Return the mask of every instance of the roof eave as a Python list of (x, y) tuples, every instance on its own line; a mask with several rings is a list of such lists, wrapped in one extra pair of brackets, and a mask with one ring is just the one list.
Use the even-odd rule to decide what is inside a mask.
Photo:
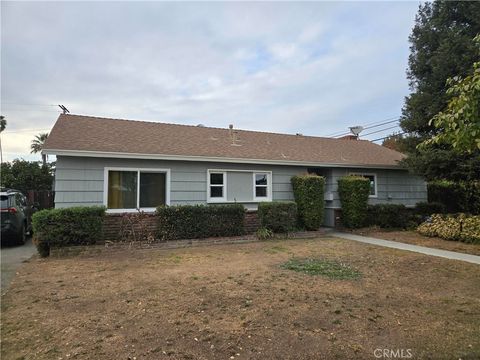
[(63, 156), (88, 157), (114, 158), (137, 159), (163, 160), (212, 162), (231, 163), (247, 163), (273, 165), (282, 165), (316, 167), (358, 168), (381, 169), (397, 169), (401, 170), (405, 168), (399, 165), (377, 164), (359, 164), (337, 163), (314, 162), (291, 160), (279, 160), (257, 159), (220, 157), (206, 156), (155, 154), (128, 153), (116, 152), (92, 151), (78, 150), (43, 149), (41, 154)]

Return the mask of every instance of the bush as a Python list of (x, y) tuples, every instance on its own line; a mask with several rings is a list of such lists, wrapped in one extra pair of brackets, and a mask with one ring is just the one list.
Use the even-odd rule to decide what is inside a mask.
[(460, 214), (450, 215), (434, 214), (428, 221), (421, 224), (417, 229), (420, 234), (431, 237), (436, 236), (448, 240), (452, 240), (473, 243), (480, 243), (480, 216), (471, 216), (461, 213)]
[(274, 234), (270, 229), (264, 228), (259, 228), (256, 232), (256, 237), (260, 240), (266, 240), (272, 238)]
[(285, 233), (295, 230), (297, 219), (297, 204), (294, 202), (261, 202), (258, 206), (258, 216), (262, 227), (278, 233)]
[(441, 214), (446, 212), (446, 210), (445, 205), (439, 202), (420, 202), (415, 205), (414, 213), (423, 217), (432, 215), (433, 214)]
[(103, 220), (105, 213), (105, 207), (76, 207), (60, 209), (50, 209), (42, 210), (33, 214), (32, 221), (35, 242), (38, 251), (41, 256), (48, 256), (50, 247), (59, 247), (79, 245), (90, 245), (103, 240)]
[(409, 212), (407, 208), (403, 205), (399, 204), (378, 204), (376, 205), (368, 205), (367, 211), (368, 211), (367, 221), (367, 225), (371, 226), (373, 225), (378, 226), (382, 228), (406, 228), (408, 225), (411, 217)]
[(211, 237), (236, 236), (244, 234), (245, 208), (240, 204), (230, 204), (226, 205), (193, 205), (171, 206), (161, 206), (157, 208), (158, 222), (159, 220), (158, 234), (159, 238), (165, 240), (206, 238)]
[(325, 178), (317, 175), (303, 175), (301, 176), (295, 176), (291, 179), (295, 200), (297, 204), (300, 225), (308, 230), (317, 230), (323, 224), (324, 210), (324, 196)]
[(461, 241), (469, 243), (475, 243), (480, 244), (480, 216), (478, 215), (476, 216), (466, 217), (463, 222), (462, 226)]
[(338, 179), (338, 190), (342, 206), (342, 224), (348, 228), (357, 228), (361, 227), (365, 224), (367, 215), (368, 198), (370, 193), (370, 181), (366, 178), (359, 176), (346, 176)]
[(447, 213), (454, 213), (463, 212), (475, 214), (480, 214), (480, 181), (462, 182), (456, 182), (443, 180), (429, 182), (427, 187), (428, 191), (428, 202), (438, 202), (443, 204)]

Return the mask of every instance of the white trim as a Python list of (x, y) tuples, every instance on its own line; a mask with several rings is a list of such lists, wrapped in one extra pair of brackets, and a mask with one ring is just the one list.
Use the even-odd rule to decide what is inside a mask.
[[(272, 178), (273, 180), (272, 171), (263, 170), (241, 169), (207, 169), (207, 203), (255, 203), (267, 201), (272, 201), (273, 187)], [(231, 201), (227, 200), (227, 177), (228, 172), (235, 172), (252, 173), (252, 200), (248, 200), (242, 201), (243, 200)], [(223, 198), (210, 198), (210, 173), (222, 173), (224, 177), (224, 194)], [(255, 197), (255, 174), (267, 174), (267, 197)]]
[[(140, 173), (150, 172), (155, 173), (166, 173), (165, 180), (166, 181), (165, 188), (165, 204), (170, 206), (170, 175), (171, 169), (167, 168), (146, 168), (124, 167), (104, 167), (104, 179), (103, 204), (107, 209), (107, 213), (115, 213), (136, 212), (138, 209), (108, 209), (108, 177), (109, 171), (126, 171), (137, 172), (137, 204), (139, 207), (140, 201)], [(138, 208), (141, 210), (147, 212), (153, 212), (157, 209), (148, 207), (150, 208)]]
[[(223, 203), (227, 202), (227, 176), (226, 171), (222, 170), (211, 169), (207, 169), (207, 203)], [(223, 182), (222, 185), (216, 184), (211, 185), (211, 174), (222, 174), (223, 178)], [(211, 186), (220, 187), (221, 185), (222, 189), (222, 197), (213, 197), (213, 199), (210, 195)]]
[(376, 169), (389, 169), (408, 170), (398, 165), (353, 164), (345, 163), (333, 163), (311, 162), (291, 160), (275, 160), (261, 159), (239, 158), (204, 156), (197, 156), (157, 154), (128, 153), (118, 152), (87, 151), (79, 150), (69, 150), (45, 149), (41, 152), (46, 155), (67, 156), (90, 157), (117, 158), (132, 159), (172, 160), (185, 161), (215, 162), (228, 163), (244, 163), (253, 164), (302, 166), (307, 167), (320, 167)]
[(374, 178), (374, 186), (375, 194), (373, 195), (369, 195), (369, 198), (378, 198), (377, 179), (377, 174), (375, 173), (364, 173), (352, 172), (348, 175), (365, 176), (373, 176)]
[[(255, 171), (252, 173), (253, 183), (253, 196), (254, 202), (260, 202), (264, 201), (271, 202), (272, 200), (272, 190), (273, 186), (272, 181), (272, 171)], [(256, 175), (267, 175), (267, 185), (257, 185), (260, 187), (266, 187), (267, 191), (267, 196), (265, 197), (257, 197), (256, 194)]]

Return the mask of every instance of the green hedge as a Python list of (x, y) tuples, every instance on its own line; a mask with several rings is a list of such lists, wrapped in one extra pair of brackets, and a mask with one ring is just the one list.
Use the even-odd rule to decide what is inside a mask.
[(317, 230), (323, 224), (324, 212), (324, 198), (325, 178), (317, 175), (303, 175), (301, 176), (295, 176), (291, 179), (295, 200), (297, 204), (300, 225), (308, 230)]
[(417, 230), (420, 234), (431, 237), (436, 236), (448, 240), (460, 241), (470, 243), (480, 243), (480, 215), (473, 216), (462, 213), (446, 215), (440, 214), (435, 214), (427, 221), (418, 226)]
[(172, 206), (161, 206), (157, 208), (157, 212), (159, 224), (158, 231), (158, 237), (163, 240), (185, 239), (189, 239), (230, 236), (236, 236), (244, 234), (245, 208), (240, 204), (229, 204), (227, 205), (194, 205)]
[(452, 213), (463, 212), (475, 214), (480, 214), (480, 181), (472, 182), (456, 182), (445, 180), (436, 180), (428, 183), (427, 187), (428, 191), (428, 202), (438, 202), (444, 205), (447, 213)]
[(258, 204), (258, 216), (262, 228), (265, 228), (278, 233), (287, 233), (295, 229), (297, 221), (297, 204), (294, 202), (262, 202)]
[(420, 202), (415, 205), (415, 214), (419, 215), (423, 217), (429, 216), (433, 214), (437, 214), (446, 213), (446, 209), (444, 204), (437, 202)]
[(50, 209), (42, 210), (33, 214), (32, 221), (34, 236), (34, 241), (41, 256), (48, 256), (50, 247), (59, 247), (79, 245), (90, 245), (103, 240), (103, 220), (105, 213), (105, 207), (76, 207), (60, 209)]
[(407, 209), (405, 205), (397, 204), (378, 204), (376, 205), (368, 205), (367, 212), (368, 212), (367, 221), (367, 225), (371, 226), (373, 225), (378, 226), (382, 228), (405, 228), (408, 226), (411, 216), (411, 212)]
[(342, 208), (342, 222), (345, 227), (350, 228), (357, 228), (362, 227), (366, 223), (368, 200), (370, 192), (370, 181), (366, 178), (359, 176), (346, 176), (338, 179), (338, 190), (340, 197)]

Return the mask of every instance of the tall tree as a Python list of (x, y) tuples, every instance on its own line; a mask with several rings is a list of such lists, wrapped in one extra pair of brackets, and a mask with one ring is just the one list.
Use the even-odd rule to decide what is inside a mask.
[(6, 162), (1, 164), (0, 175), (0, 182), (2, 187), (13, 188), (25, 192), (32, 190), (52, 190), (53, 182), (53, 178), (54, 164), (48, 164), (45, 166), (41, 165), (40, 162), (32, 162), (21, 159), (16, 159), (11, 162)]
[(1, 141), (1, 133), (5, 130), (7, 123), (7, 122), (4, 116), (2, 115), (0, 115), (0, 163), (3, 163), (3, 151)]
[[(47, 133), (42, 133), (35, 136), (34, 140), (32, 140), (31, 145), (31, 153), (38, 153), (42, 151), (44, 144), (47, 139), (49, 134)], [(45, 154), (42, 154), (42, 161), (44, 166), (46, 165), (47, 157)]]
[[(438, 130), (437, 134), (421, 143), (420, 146), (426, 148), (435, 144), (447, 144), (451, 145), (453, 149), (459, 153), (471, 153), (480, 150), (480, 62), (474, 63), (474, 70), (473, 74), (464, 78), (453, 78), (448, 81), (449, 88), (446, 93), (455, 95), (449, 102), (447, 109), (436, 115), (430, 122)], [(477, 38), (480, 53), (480, 35)]]
[[(401, 127), (408, 134), (403, 141), (403, 145), (409, 156), (406, 164), (417, 172), (429, 178), (450, 178), (452, 173), (472, 176), (468, 169), (464, 168), (465, 164), (476, 163), (480, 158), (480, 152), (473, 152), (467, 156), (458, 154), (451, 146), (444, 144), (426, 149), (416, 149), (419, 143), (437, 134), (439, 130), (429, 122), (437, 114), (446, 108), (452, 95), (447, 93), (446, 81), (456, 76), (466, 77), (471, 74), (473, 64), (478, 60), (478, 54), (473, 39), (480, 31), (480, 2), (440, 1), (420, 5), (415, 24), (409, 39), (411, 44), (411, 52), (407, 74), (412, 92), (406, 99), (402, 112)], [(445, 165), (460, 166), (463, 169), (453, 169)], [(476, 169), (470, 169), (473, 173)]]
[(403, 152), (402, 143), (403, 138), (402, 135), (394, 133), (383, 140), (382, 145), (383, 146), (396, 151)]

